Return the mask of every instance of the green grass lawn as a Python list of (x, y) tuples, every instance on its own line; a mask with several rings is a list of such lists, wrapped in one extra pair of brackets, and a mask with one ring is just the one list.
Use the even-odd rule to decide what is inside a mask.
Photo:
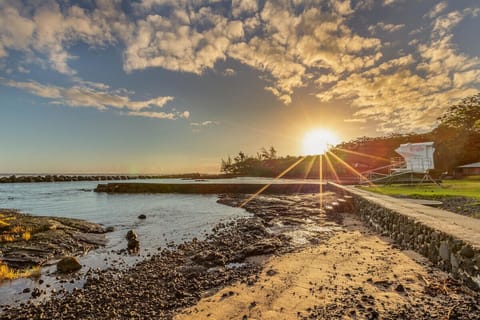
[(387, 195), (419, 196), (418, 197), (424, 196), (428, 198), (432, 197), (451, 196), (459, 196), (473, 198), (480, 201), (480, 177), (473, 177), (457, 180), (443, 180), (441, 188), (432, 183), (427, 183), (410, 185), (402, 184), (382, 185), (378, 185), (375, 187), (360, 187), (362, 189)]

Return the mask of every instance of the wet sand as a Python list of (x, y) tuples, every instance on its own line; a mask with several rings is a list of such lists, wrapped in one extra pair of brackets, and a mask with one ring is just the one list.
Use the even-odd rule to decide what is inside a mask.
[(425, 258), (411, 251), (400, 250), (387, 238), (381, 237), (370, 231), (351, 214), (344, 214), (344, 228), (328, 240), (300, 251), (270, 258), (265, 264), (257, 282), (252, 285), (240, 283), (224, 288), (212, 296), (203, 298), (195, 305), (175, 317), (176, 320), (199, 319), (329, 319), (480, 319), (479, 295), (459, 285), (445, 273), (432, 267)]

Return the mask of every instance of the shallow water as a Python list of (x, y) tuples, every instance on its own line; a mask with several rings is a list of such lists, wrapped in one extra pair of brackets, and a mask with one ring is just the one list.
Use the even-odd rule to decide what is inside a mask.
[[(105, 183), (108, 181), (83, 181), (77, 182), (28, 183), (0, 184), (0, 208), (8, 208), (35, 215), (59, 216), (82, 219), (114, 227), (115, 231), (107, 234), (108, 242), (106, 246), (98, 249), (81, 258), (82, 265), (86, 266), (81, 273), (87, 272), (88, 268), (127, 267), (157, 252), (158, 248), (165, 248), (168, 242), (179, 243), (194, 237), (200, 238), (218, 222), (249, 215), (245, 210), (217, 204), (217, 195), (155, 194), (109, 194), (92, 192), (98, 183)], [(55, 267), (45, 267), (42, 272), (42, 278), (45, 282), (40, 286), (35, 280), (23, 279), (3, 283), (0, 287), (0, 305), (24, 301), (31, 294), (20, 292), (25, 288), (40, 287), (45, 290), (47, 284), (56, 289), (63, 287), (70, 289), (83, 285), (81, 280), (71, 284), (63, 284), (51, 274)], [(126, 248), (125, 234), (131, 229), (135, 229), (139, 236), (141, 247), (139, 256), (117, 255), (114, 251)], [(259, 178), (239, 178), (235, 179), (218, 179), (195, 181), (195, 183), (297, 183), (304, 180), (278, 180)], [(168, 179), (149, 179), (147, 180), (131, 180), (127, 182), (170, 183), (192, 183), (194, 180)], [(145, 214), (148, 218), (144, 220), (138, 219), (139, 214)]]

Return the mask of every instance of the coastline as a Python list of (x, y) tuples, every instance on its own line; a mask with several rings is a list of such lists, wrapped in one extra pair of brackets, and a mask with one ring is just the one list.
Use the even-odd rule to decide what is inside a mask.
[[(5, 319), (68, 317), (73, 316), (88, 319), (128, 318), (193, 319), (208, 317), (214, 319), (254, 319), (285, 318), (286, 312), (292, 312), (288, 319), (333, 318), (353, 316), (390, 319), (402, 318), (433, 319), (445, 318), (445, 314), (453, 315), (458, 319), (479, 319), (478, 294), (462, 286), (415, 254), (400, 249), (389, 241), (368, 230), (351, 214), (325, 214), (318, 211), (318, 195), (261, 195), (245, 205), (245, 209), (254, 215), (249, 218), (242, 218), (230, 223), (217, 225), (203, 242), (194, 239), (171, 249), (166, 249), (128, 270), (118, 270), (113, 268), (90, 275), (82, 289), (56, 296), (41, 304), (29, 303), (22, 307), (3, 306)], [(246, 195), (222, 195), (219, 203), (235, 206), (245, 200)], [(325, 199), (335, 199), (335, 194), (328, 194)]]

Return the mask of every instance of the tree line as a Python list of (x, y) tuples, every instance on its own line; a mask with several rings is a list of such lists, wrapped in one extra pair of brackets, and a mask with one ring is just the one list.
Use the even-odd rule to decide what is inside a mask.
[[(345, 142), (340, 143), (329, 151), (337, 157), (331, 156), (322, 163), (322, 169), (326, 178), (334, 178), (332, 167), (338, 176), (345, 177), (355, 176), (351, 169), (346, 168), (344, 162), (357, 171), (362, 172), (388, 165), (392, 157), (399, 157), (395, 150), (400, 144), (433, 141), (435, 148), (434, 158), (436, 171), (452, 173), (457, 166), (480, 161), (480, 93), (465, 98), (458, 103), (451, 106), (437, 119), (439, 124), (431, 132), (421, 133), (391, 134), (379, 137), (361, 137)], [(254, 176), (273, 177), (278, 175), (297, 161), (301, 157), (295, 156), (278, 157), (276, 149), (272, 146), (268, 150), (263, 148), (252, 157), (240, 151), (233, 159), (229, 156), (226, 160), (221, 159), (221, 171), (228, 174), (242, 176)], [(320, 162), (317, 156), (308, 156), (295, 168), (288, 173), (285, 177), (300, 178), (318, 178), (319, 174)]]

